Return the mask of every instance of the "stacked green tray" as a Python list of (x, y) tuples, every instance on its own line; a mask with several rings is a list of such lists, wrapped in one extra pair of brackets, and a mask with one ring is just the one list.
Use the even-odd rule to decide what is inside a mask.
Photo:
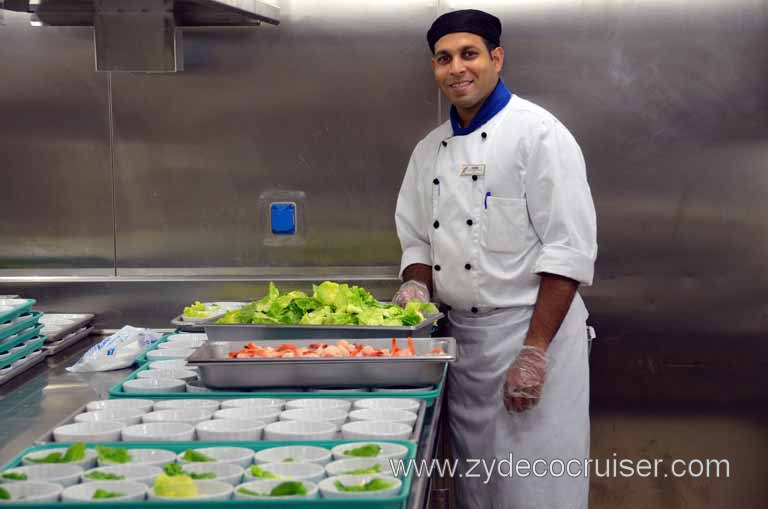
[[(111, 502), (116, 506), (127, 509), (142, 509), (148, 506), (164, 507), (171, 509), (198, 508), (237, 508), (256, 507), (260, 508), (335, 509), (405, 509), (413, 480), (413, 475), (402, 477), (402, 489), (398, 495), (389, 497), (342, 499), (272, 500), (182, 501), (160, 501), (148, 500), (132, 502)], [(362, 441), (339, 440), (341, 441), (269, 441), (247, 442), (228, 441), (214, 442), (117, 442), (93, 444), (87, 443), (88, 448), (98, 445), (139, 449), (164, 449), (179, 453), (191, 448), (217, 447), (228, 446), (249, 448), (258, 451), (269, 448), (291, 445), (307, 445), (323, 447), (330, 449), (340, 444)], [(67, 502), (39, 503), (22, 503), (2, 503), (3, 508), (26, 509), (31, 507), (51, 509), (59, 508), (78, 509), (93, 509), (99, 503)], [(17, 455), (6, 465), (0, 471), (21, 466), (23, 457), (28, 454), (48, 449), (67, 447), (70, 443), (52, 443), (28, 448)], [(403, 459), (404, 465), (415, 458), (416, 446), (410, 442), (394, 440), (375, 440), (379, 442), (390, 442), (399, 444), (408, 448), (408, 455)]]
[(0, 353), (4, 353), (32, 336), (29, 334), (34, 327), (38, 333), (44, 325), (39, 324), (39, 320), (43, 313), (34, 311), (20, 317), (25, 318), (0, 331)]
[(21, 346), (22, 348), (15, 352), (9, 351), (4, 353), (0, 353), (0, 370), (5, 369), (15, 362), (40, 349), (43, 345), (47, 336), (38, 334), (42, 326), (37, 326), (33, 332), (28, 333), (28, 338), (15, 346)]
[(0, 308), (4, 308), (9, 301), (15, 301), (13, 305), (7, 304), (12, 309), (0, 311), (0, 324), (13, 320), (23, 314), (31, 311), (31, 307), (37, 302), (33, 299), (0, 299)]

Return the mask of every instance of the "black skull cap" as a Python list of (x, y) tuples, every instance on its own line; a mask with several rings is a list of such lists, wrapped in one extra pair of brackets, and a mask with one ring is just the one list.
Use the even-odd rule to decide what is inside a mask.
[(500, 39), (502, 28), (501, 21), (495, 16), (483, 11), (472, 9), (452, 11), (440, 16), (435, 20), (427, 33), (427, 40), (430, 48), (433, 54), (435, 53), (435, 44), (442, 37), (450, 33), (465, 32), (476, 34), (486, 39), (496, 46), (500, 46)]

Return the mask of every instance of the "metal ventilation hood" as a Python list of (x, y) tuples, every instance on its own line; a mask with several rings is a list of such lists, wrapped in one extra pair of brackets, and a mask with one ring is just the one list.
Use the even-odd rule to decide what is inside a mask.
[(96, 69), (100, 71), (172, 72), (183, 70), (182, 27), (210, 27), (257, 26), (264, 22), (275, 25), (279, 24), (280, 8), (273, 4), (258, 0), (5, 0), (0, 6), (6, 10), (32, 14), (31, 23), (35, 26), (93, 26), (95, 35)]

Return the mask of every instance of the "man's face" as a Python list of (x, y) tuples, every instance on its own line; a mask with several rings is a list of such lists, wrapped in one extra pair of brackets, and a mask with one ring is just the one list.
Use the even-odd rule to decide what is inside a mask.
[(432, 66), (437, 84), (451, 103), (461, 110), (472, 110), (480, 106), (495, 88), (503, 63), (504, 54), (502, 48), (496, 48), (489, 53), (483, 38), (475, 34), (463, 32), (446, 34), (438, 40), (435, 46), (435, 54), (432, 60)]

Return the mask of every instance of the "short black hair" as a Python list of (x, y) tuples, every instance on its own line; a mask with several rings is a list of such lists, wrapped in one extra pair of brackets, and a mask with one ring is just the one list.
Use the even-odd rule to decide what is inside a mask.
[(489, 53), (492, 53), (493, 50), (499, 47), (500, 47), (500, 45), (493, 42), (484, 37), (482, 37), (483, 40), (487, 49), (488, 49)]

